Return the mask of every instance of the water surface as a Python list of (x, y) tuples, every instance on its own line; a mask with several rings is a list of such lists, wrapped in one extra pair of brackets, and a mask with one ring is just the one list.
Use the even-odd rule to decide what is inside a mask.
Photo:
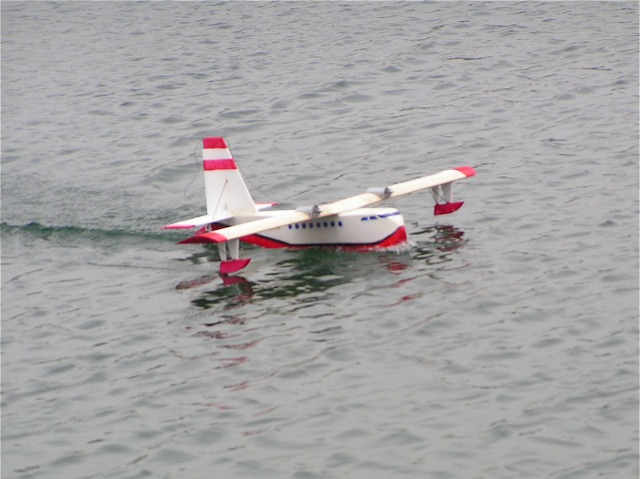
[[(269, 477), (280, 478), (638, 477), (638, 7), (633, 2), (439, 3), (292, 3), (2, 2), (2, 469), (13, 478)], [(407, 252), (374, 254), (246, 249), (253, 261), (235, 283), (217, 277), (215, 249), (175, 244), (183, 235), (159, 230), (160, 225), (204, 213), (204, 196), (199, 164), (200, 139), (224, 135), (257, 200), (278, 200), (285, 208), (337, 199), (374, 187), (466, 164), (476, 167), (477, 177), (457, 184), (455, 193), (466, 205), (452, 216), (433, 218), (430, 195), (414, 195), (393, 202), (404, 214), (414, 246)]]

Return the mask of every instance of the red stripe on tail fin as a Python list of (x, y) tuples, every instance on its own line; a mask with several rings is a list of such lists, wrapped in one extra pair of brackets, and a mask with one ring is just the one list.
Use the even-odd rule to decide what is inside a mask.
[(220, 159), (216, 160), (203, 160), (203, 165), (204, 171), (225, 170), (238, 170), (237, 165), (233, 159)]
[(223, 149), (228, 148), (226, 141), (221, 137), (211, 137), (203, 139), (203, 149)]

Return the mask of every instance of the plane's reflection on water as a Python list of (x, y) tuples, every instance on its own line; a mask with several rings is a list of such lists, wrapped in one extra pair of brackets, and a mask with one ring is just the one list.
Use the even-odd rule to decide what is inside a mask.
[[(317, 299), (314, 295), (351, 282), (357, 279), (384, 272), (396, 274), (411, 267), (412, 263), (418, 261), (433, 265), (448, 261), (452, 252), (464, 245), (464, 232), (450, 225), (435, 225), (413, 233), (411, 246), (393, 251), (362, 253), (352, 253), (322, 248), (314, 248), (286, 252), (286, 258), (274, 263), (266, 279), (252, 280), (245, 276), (212, 274), (182, 281), (176, 285), (176, 289), (184, 290), (211, 284), (213, 287), (202, 292), (192, 303), (199, 308), (208, 309), (221, 306), (225, 309), (235, 308), (250, 301), (284, 298)], [(208, 247), (184, 260), (197, 264), (205, 262), (212, 262), (212, 270), (217, 259), (216, 249)]]
[(327, 291), (337, 286), (351, 282), (357, 277), (366, 275), (373, 268), (378, 268), (380, 264), (387, 266), (390, 271), (406, 268), (410, 260), (409, 253), (386, 253), (375, 255), (356, 253), (346, 253), (318, 248), (312, 248), (307, 250), (292, 251), (285, 253), (286, 257), (270, 266), (270, 270), (266, 278), (254, 280), (248, 276), (228, 275), (214, 275), (183, 281), (176, 286), (177, 289), (185, 289), (215, 282), (215, 287), (205, 291), (198, 297), (192, 300), (193, 304), (204, 309), (222, 306), (232, 308), (249, 301), (283, 298), (302, 298)]
[[(465, 232), (451, 225), (434, 225), (412, 234), (415, 244), (412, 253), (413, 260), (420, 260), (430, 264), (437, 264), (451, 260), (450, 254), (464, 245), (467, 241), (464, 237)], [(421, 239), (421, 235), (430, 235), (427, 240)]]

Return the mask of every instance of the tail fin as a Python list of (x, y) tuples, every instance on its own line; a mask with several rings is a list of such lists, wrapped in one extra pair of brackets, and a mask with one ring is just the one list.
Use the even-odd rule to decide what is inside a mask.
[(257, 210), (253, 199), (241, 175), (224, 138), (220, 137), (203, 138), (203, 161), (207, 214), (214, 220), (221, 218), (227, 218), (231, 216), (239, 216), (256, 214)]

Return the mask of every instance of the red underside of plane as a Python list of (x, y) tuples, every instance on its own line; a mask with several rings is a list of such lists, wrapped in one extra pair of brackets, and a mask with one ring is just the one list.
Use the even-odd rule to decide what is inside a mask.
[(256, 234), (251, 235), (240, 238), (243, 242), (265, 248), (274, 249), (304, 249), (316, 247), (333, 248), (343, 251), (354, 252), (362, 252), (373, 251), (387, 248), (407, 242), (407, 234), (405, 226), (401, 226), (392, 234), (381, 241), (369, 244), (350, 244), (346, 243), (340, 244), (291, 244), (272, 239), (262, 235)]

